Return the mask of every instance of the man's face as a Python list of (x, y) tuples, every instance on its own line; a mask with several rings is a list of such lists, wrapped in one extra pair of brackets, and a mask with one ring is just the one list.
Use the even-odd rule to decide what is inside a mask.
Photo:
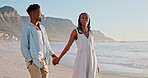
[(38, 20), (39, 21), (41, 21), (42, 17), (42, 14), (40, 8), (38, 8), (38, 9), (33, 11), (33, 14), (34, 18)]

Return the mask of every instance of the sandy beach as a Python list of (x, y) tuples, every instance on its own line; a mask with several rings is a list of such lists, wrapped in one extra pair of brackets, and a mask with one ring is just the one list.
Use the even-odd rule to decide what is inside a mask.
[[(23, 57), (20, 51), (16, 51), (7, 49), (2, 47), (0, 47), (0, 78), (30, 78), (30, 76), (28, 70), (26, 68), (25, 62)], [(59, 65), (55, 66), (51, 65), (49, 67), (49, 78), (71, 78), (72, 74), (72, 67), (70, 67)], [(125, 76), (116, 74), (101, 72), (99, 74), (99, 78), (134, 78), (136, 77)]]

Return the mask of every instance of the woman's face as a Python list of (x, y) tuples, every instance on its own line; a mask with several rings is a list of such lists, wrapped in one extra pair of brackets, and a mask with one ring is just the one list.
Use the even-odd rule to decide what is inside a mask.
[(83, 26), (87, 26), (89, 22), (89, 16), (86, 14), (82, 14), (80, 18), (80, 21)]

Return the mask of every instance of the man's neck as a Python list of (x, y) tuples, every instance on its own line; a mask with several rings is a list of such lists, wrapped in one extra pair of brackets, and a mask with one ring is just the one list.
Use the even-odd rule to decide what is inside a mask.
[(31, 20), (30, 22), (35, 25), (36, 25), (37, 27), (39, 22), (35, 20)]

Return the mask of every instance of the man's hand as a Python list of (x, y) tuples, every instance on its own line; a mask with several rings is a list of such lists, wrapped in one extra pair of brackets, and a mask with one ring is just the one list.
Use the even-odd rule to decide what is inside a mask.
[(52, 62), (54, 66), (57, 64), (59, 64), (59, 60), (58, 57), (54, 59), (53, 60)]
[(30, 65), (32, 65), (33, 61), (32, 59), (30, 62), (29, 60)]
[(59, 60), (57, 56), (53, 54), (54, 55), (51, 55), (53, 59), (52, 62), (54, 66), (57, 64), (59, 64)]

